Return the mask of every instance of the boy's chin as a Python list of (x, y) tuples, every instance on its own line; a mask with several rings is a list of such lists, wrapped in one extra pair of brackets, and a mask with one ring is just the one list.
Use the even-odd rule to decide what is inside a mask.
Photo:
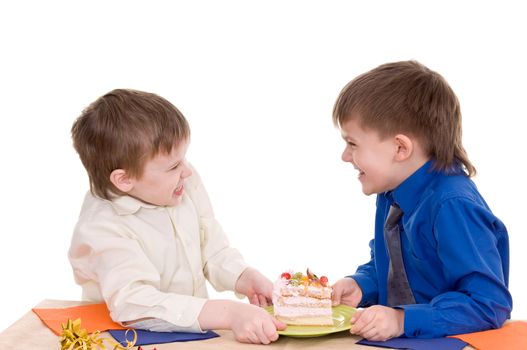
[(367, 196), (369, 196), (373, 194), (378, 194), (375, 192), (371, 192), (363, 191), (363, 193)]
[(382, 191), (377, 191), (374, 189), (363, 186), (362, 188), (362, 192), (367, 196), (369, 196), (375, 194), (375, 195), (384, 192)]
[(175, 206), (181, 204), (182, 200), (182, 196), (173, 196), (170, 202), (171, 203), (167, 205), (169, 206)]
[(362, 189), (363, 194), (367, 195), (365, 196), (369, 196), (375, 193), (370, 189), (363, 186)]

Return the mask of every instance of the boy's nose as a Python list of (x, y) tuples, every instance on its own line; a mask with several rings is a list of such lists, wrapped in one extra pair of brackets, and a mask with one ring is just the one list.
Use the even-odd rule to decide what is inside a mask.
[(345, 162), (352, 162), (352, 156), (351, 152), (350, 152), (346, 149), (342, 152), (341, 159)]
[(190, 167), (186, 162), (184, 165), (185, 167), (183, 171), (182, 170), (182, 175), (180, 175), (184, 178), (188, 177), (192, 175), (192, 171)]

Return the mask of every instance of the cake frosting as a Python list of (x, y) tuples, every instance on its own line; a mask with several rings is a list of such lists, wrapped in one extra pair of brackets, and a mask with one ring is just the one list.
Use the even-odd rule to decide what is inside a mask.
[(284, 272), (274, 284), (273, 291), (273, 296), (274, 314), (277, 319), (289, 325), (333, 325), (331, 296), (332, 290), (328, 285), (328, 279), (324, 275), (319, 278), (308, 269), (305, 275), (300, 272)]

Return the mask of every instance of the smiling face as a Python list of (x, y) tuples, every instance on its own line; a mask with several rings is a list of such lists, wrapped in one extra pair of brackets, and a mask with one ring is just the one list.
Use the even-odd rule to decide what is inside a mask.
[(181, 203), (184, 190), (185, 179), (192, 175), (192, 171), (185, 159), (189, 141), (181, 142), (181, 143), (168, 154), (160, 153), (146, 162), (142, 176), (138, 179), (130, 178), (131, 189), (125, 192), (129, 195), (148, 203), (160, 206), (173, 206)]
[(382, 140), (376, 131), (369, 129), (363, 129), (360, 125), (358, 118), (354, 118), (345, 122), (341, 127), (342, 138), (346, 141), (346, 146), (342, 154), (342, 160), (351, 163), (359, 172), (358, 178), (362, 185), (362, 190), (364, 194), (368, 195), (385, 192), (393, 189), (401, 183), (403, 175), (400, 170), (400, 164), (398, 156), (400, 149), (396, 137), (388, 137)]

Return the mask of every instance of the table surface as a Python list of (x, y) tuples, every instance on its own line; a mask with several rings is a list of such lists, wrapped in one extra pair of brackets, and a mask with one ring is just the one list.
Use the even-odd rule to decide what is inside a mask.
[[(235, 340), (232, 331), (220, 330), (216, 332), (221, 336), (213, 339), (195, 341), (170, 343), (164, 344), (143, 346), (143, 350), (151, 350), (155, 348), (160, 350), (192, 349), (198, 350), (235, 349), (286, 349), (290, 350), (299, 349), (305, 350), (312, 349), (343, 349), (358, 350), (387, 349), (383, 348), (354, 344), (362, 338), (352, 335), (346, 331), (319, 337), (305, 338), (296, 338), (281, 336), (277, 341), (267, 345), (259, 345), (239, 343)], [(34, 312), (30, 311), (0, 334), (0, 349), (22, 349), (41, 350), (60, 349), (59, 337), (46, 327)], [(76, 301), (44, 300), (36, 307), (66, 307), (84, 304), (82, 302)], [(101, 337), (112, 338), (107, 332), (102, 332)], [(474, 348), (466, 347), (467, 350)]]

